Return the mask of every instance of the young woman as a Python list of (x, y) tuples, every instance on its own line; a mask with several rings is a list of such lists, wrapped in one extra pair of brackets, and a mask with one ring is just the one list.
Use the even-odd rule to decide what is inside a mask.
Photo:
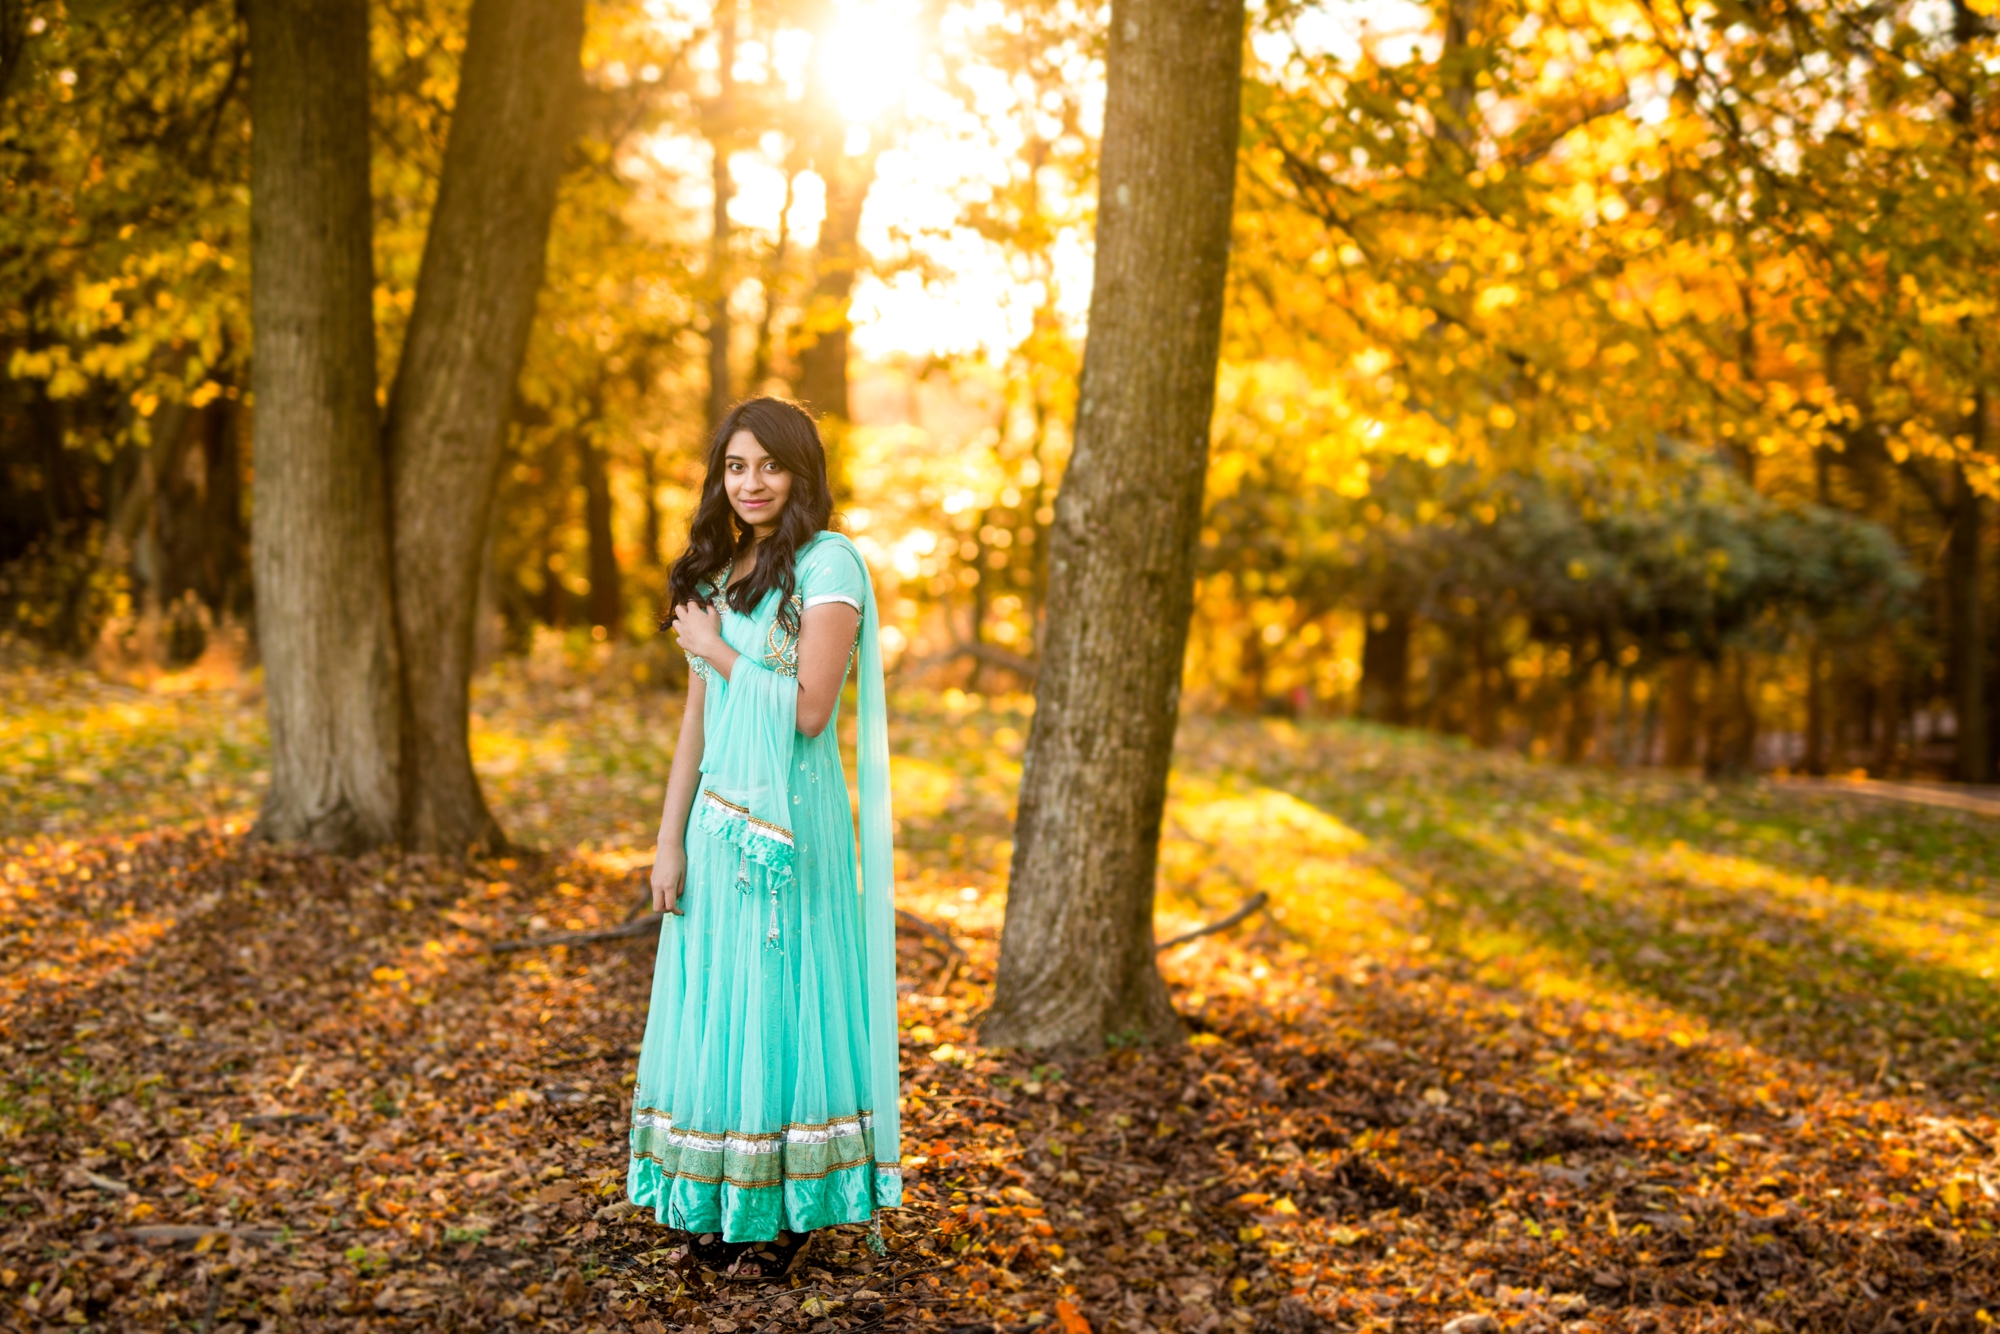
[[(876, 606), (866, 566), (851, 540), (826, 530), (831, 510), (824, 450), (813, 421), (797, 404), (763, 396), (738, 404), (715, 434), (687, 551), (671, 569), (672, 626), (691, 666), (688, 698), (668, 782), (651, 885), (664, 921), (633, 1106), (628, 1195), (665, 1225), (734, 1242), (769, 1241), (833, 1224), (872, 1221), (874, 1210), (901, 1204), (892, 865), (885, 707)], [(857, 656), (860, 875), (857, 889), (854, 824), (835, 728), (841, 684)]]

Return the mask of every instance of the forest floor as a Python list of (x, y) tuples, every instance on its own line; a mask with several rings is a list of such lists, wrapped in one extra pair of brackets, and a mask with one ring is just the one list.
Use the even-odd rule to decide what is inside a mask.
[(963, 958), (921, 932), (903, 939), (908, 1198), (877, 1261), (852, 1227), (822, 1237), (790, 1278), (706, 1271), (622, 1199), (627, 1096), (655, 952), (651, 939), (493, 955), (491, 941), (623, 921), (646, 863), (677, 701), (543, 663), (481, 683), (476, 757), (503, 823), (527, 851), (470, 865), (398, 856), (342, 861), (247, 844), (265, 764), (259, 703), (238, 685), (193, 674), (141, 691), (42, 666), (0, 673), (0, 1327), (231, 1331), (315, 1329), (930, 1330), (1143, 1334), (1398, 1330), (1989, 1329), (1999, 1311), (2000, 819), (1763, 784), (1567, 769), (1357, 725), (1188, 719), (1162, 852), (1161, 938), (1268, 892), (1270, 911), (1161, 956), (1191, 1040), (1054, 1067), (978, 1047), (972, 1028), (991, 988), (1026, 701), (904, 697), (895, 734), (902, 904), (949, 931)]

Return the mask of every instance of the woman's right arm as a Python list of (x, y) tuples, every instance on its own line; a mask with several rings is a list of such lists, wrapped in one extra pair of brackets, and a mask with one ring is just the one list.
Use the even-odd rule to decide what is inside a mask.
[(685, 887), (686, 865), (685, 836), (687, 822), (699, 783), (704, 749), (705, 680), (699, 672), (691, 672), (682, 722), (668, 780), (651, 880), (654, 911), (683, 915), (678, 901)]

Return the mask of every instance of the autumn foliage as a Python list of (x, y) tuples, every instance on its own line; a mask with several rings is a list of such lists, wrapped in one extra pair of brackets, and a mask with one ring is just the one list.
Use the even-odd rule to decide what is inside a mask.
[(1191, 1041), (1058, 1067), (980, 1049), (970, 1027), (990, 995), (1010, 801), (1025, 716), (1018, 701), (905, 702), (896, 743), (904, 906), (938, 928), (902, 939), (910, 1204), (889, 1222), (886, 1260), (837, 1229), (788, 1277), (704, 1271), (674, 1237), (620, 1203), (627, 1088), (650, 979), (650, 940), (492, 955), (489, 943), (615, 925), (630, 913), (670, 700), (543, 670), (481, 691), (477, 752), (505, 819), (560, 840), (557, 849), (476, 863), (292, 855), (241, 840), (261, 777), (255, 711), (230, 689), (151, 696), (31, 671), (7, 675), (4, 987), (0, 1293), (23, 1328), (329, 1328), (802, 1329), (1061, 1327), (1068, 1333), (1428, 1328), (1471, 1314), (1510, 1328), (1983, 1328), (1997, 1281), (1994, 946), (1978, 915), (1996, 890), (1992, 818), (1766, 786), (1609, 778), (1352, 727), (1197, 723), (1183, 740), (1164, 850), (1162, 939), (1266, 889), (1270, 912), (1161, 957)]

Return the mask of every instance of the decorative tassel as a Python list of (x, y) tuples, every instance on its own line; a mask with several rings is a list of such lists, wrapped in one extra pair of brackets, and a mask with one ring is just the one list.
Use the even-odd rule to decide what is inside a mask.
[(739, 848), (739, 868), (736, 883), (744, 892), (748, 892), (749, 878), (747, 870), (748, 859), (747, 852)]
[(778, 892), (774, 878), (771, 882), (770, 895), (771, 913), (766, 942), (767, 949), (775, 947), (779, 941), (780, 935)]
[(867, 1248), (877, 1256), (886, 1256), (888, 1251), (882, 1232), (878, 1213), (871, 1216), (870, 1231), (866, 1239)]

